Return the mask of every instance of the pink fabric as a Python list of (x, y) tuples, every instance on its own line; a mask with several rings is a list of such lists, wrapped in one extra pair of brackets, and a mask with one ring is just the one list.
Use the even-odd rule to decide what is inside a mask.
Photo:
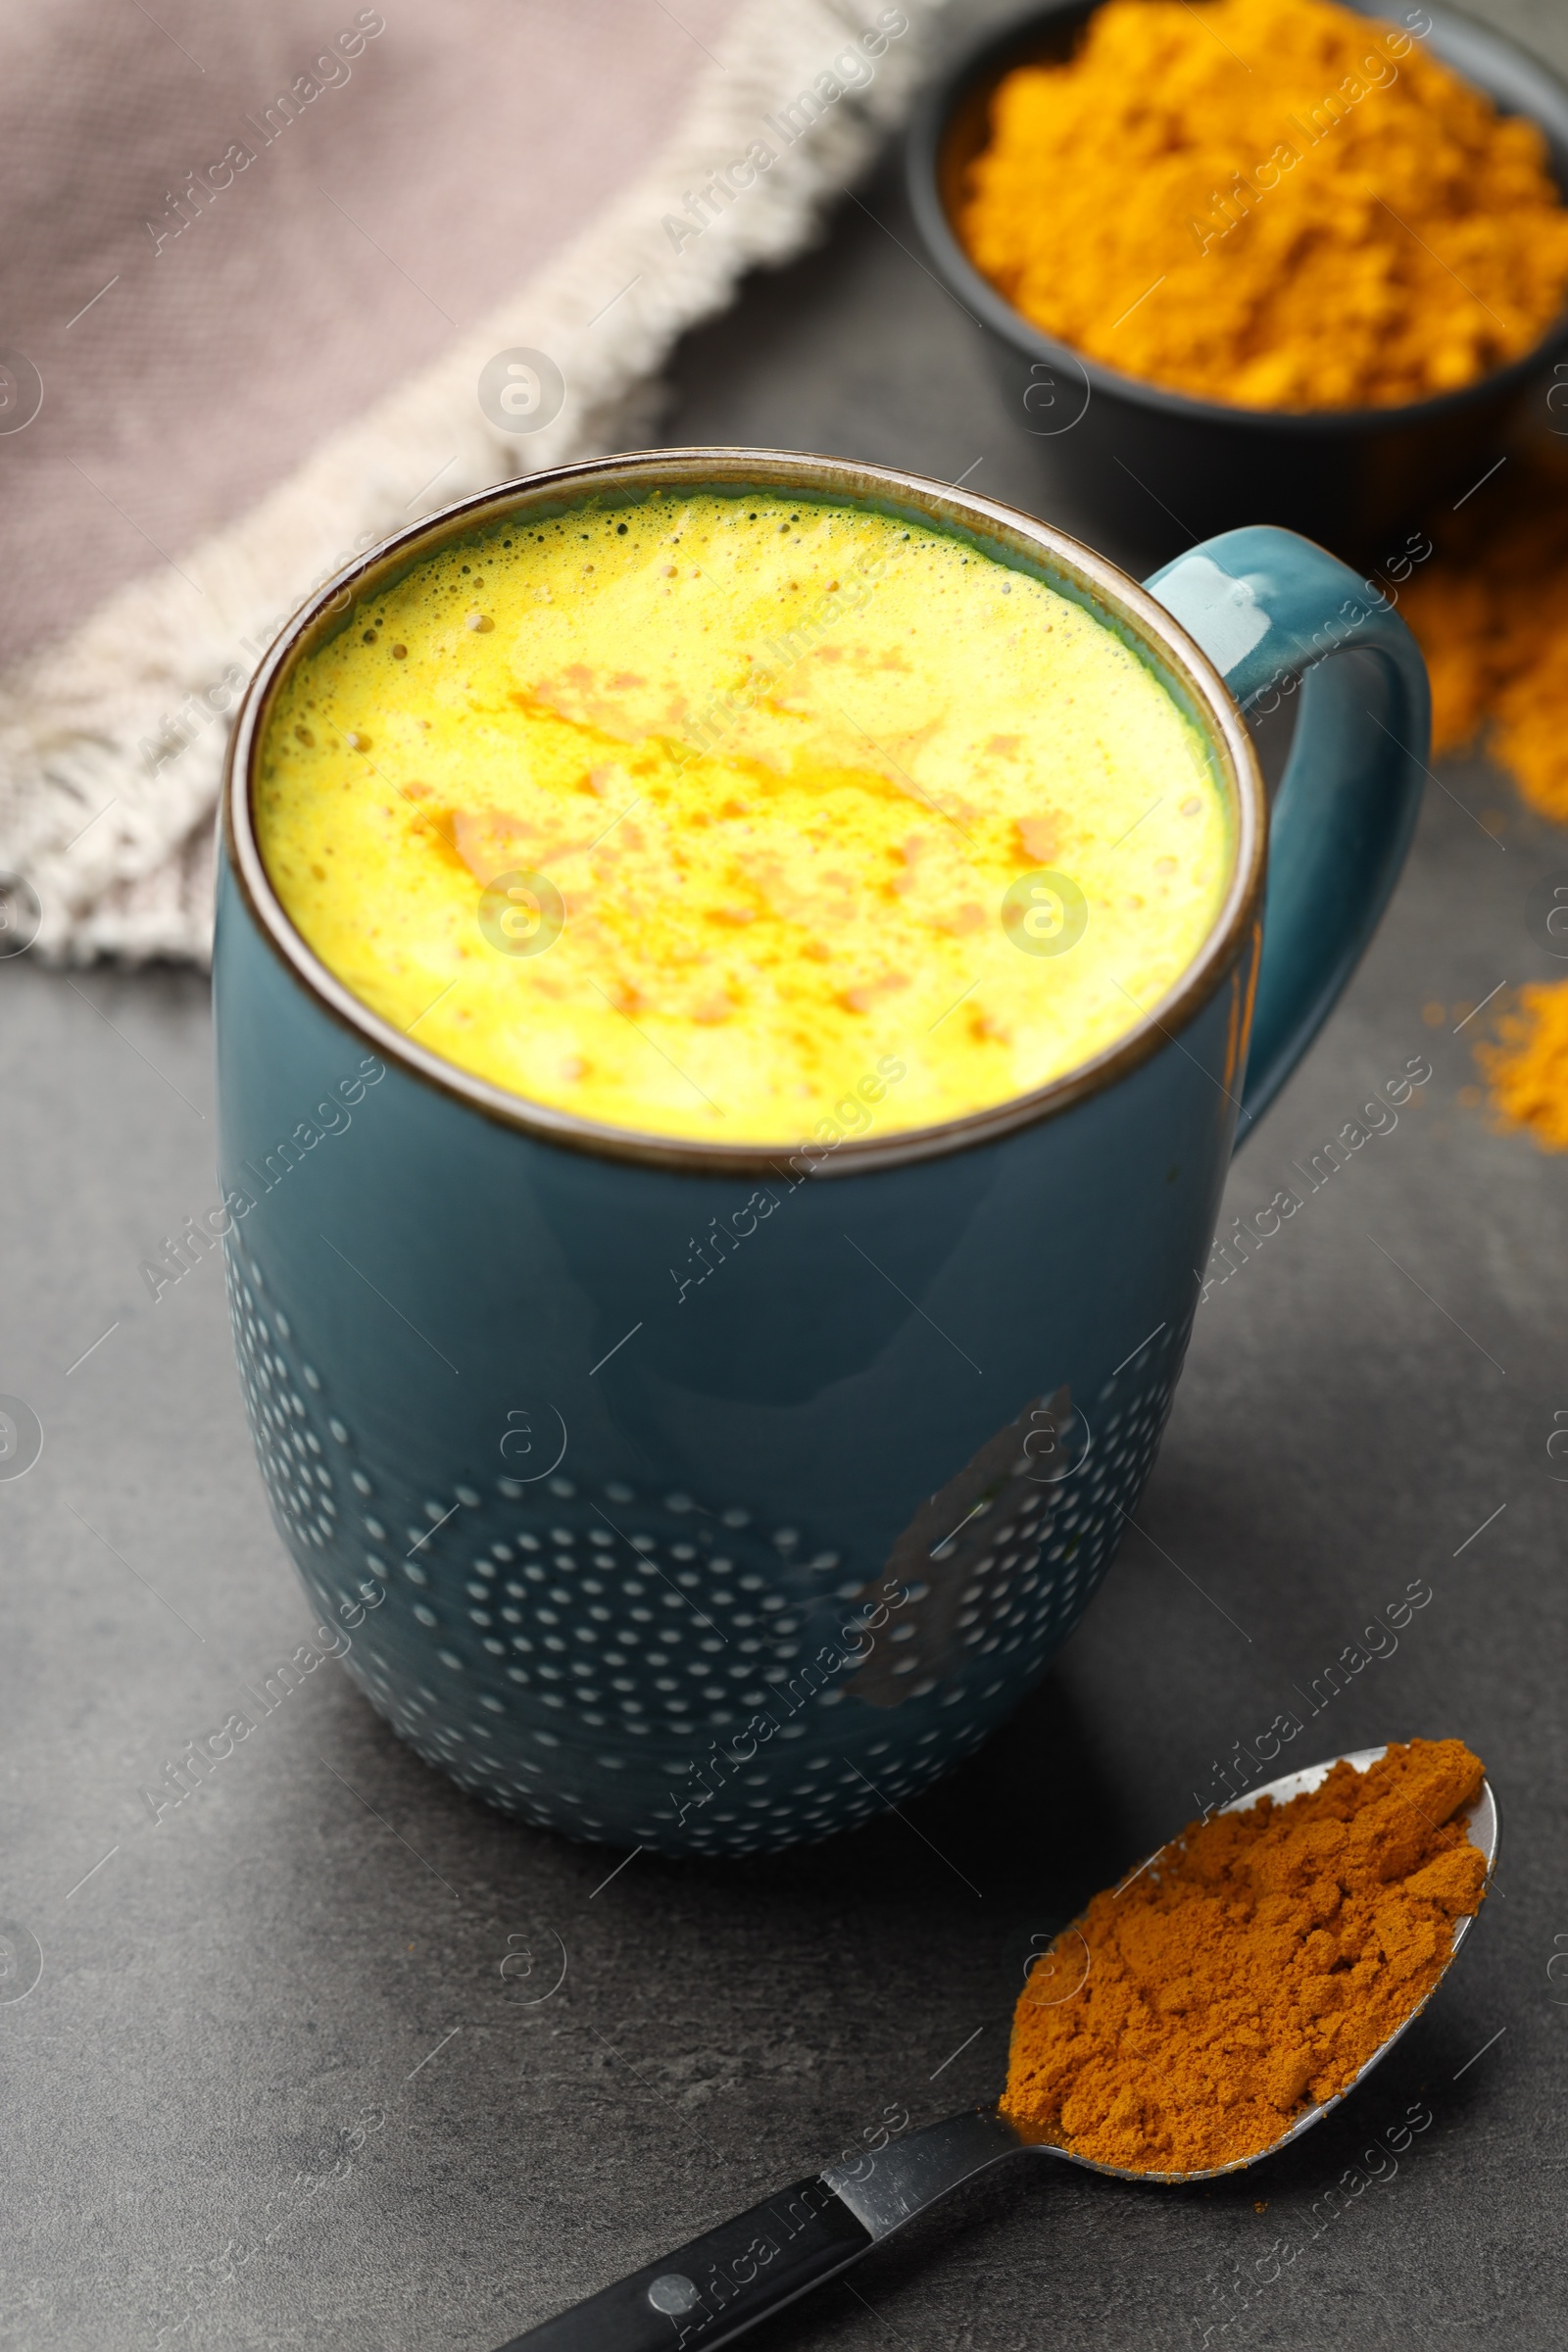
[[(0, 659), (6, 662), (80, 621), (109, 591), (232, 518), (327, 436), (477, 320), (632, 179), (663, 139), (732, 10), (732, 0), (679, 0), (679, 19), (653, 0), (400, 0), (372, 10), (334, 0), (0, 0), (0, 192), (9, 232), (0, 242), (0, 342), (23, 353), (43, 378), (43, 407), (25, 430), (0, 434)], [(208, 203), (189, 195), (189, 174), (208, 174)], [(292, 89), (298, 115), (274, 103)], [(182, 190), (188, 226), (171, 201)]]

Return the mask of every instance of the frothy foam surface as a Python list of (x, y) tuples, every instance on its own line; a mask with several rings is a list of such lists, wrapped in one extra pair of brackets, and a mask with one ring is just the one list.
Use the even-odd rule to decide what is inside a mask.
[(1211, 931), (1233, 858), (1226, 808), (1200, 731), (1139, 656), (1078, 604), (956, 538), (882, 512), (777, 497), (670, 493), (497, 526), (441, 552), (352, 611), (338, 632), (300, 659), (277, 692), (262, 750), (255, 812), (263, 857), (284, 908), (310, 947), (367, 1005), (438, 1055), (517, 1095), (619, 1129), (770, 1145), (921, 1126), (1006, 1101), (1069, 1070), (1125, 1034), (1175, 983)]

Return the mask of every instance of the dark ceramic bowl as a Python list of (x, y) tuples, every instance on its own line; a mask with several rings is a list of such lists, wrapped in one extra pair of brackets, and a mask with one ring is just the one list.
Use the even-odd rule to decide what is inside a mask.
[[(909, 130), (906, 165), (912, 209), (937, 270), (963, 307), (979, 319), (1021, 426), (1038, 438), (1046, 488), (1066, 497), (1094, 531), (1167, 557), (1221, 530), (1261, 520), (1288, 526), (1351, 557), (1377, 560), (1433, 499), (1476, 483), (1554, 361), (1568, 351), (1568, 311), (1526, 357), (1456, 392), (1405, 406), (1302, 413), (1256, 410), (1199, 399), (1117, 371), (1053, 339), (1026, 320), (968, 260), (951, 224), (964, 170), (986, 141), (992, 92), (1011, 67), (1069, 56), (1098, 0), (1054, 0), (972, 46), (924, 96)], [(1545, 133), (1558, 185), (1568, 194), (1568, 90), (1537, 59), (1469, 19), (1437, 6), (1427, 8), (1429, 49), (1506, 111), (1532, 118)]]

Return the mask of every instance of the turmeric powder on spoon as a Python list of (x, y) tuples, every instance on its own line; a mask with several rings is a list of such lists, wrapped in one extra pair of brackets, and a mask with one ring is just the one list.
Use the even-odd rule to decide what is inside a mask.
[(1284, 1776), (1224, 1816), (1195, 1826), (1093, 1904), (1036, 1970), (1059, 1995), (1026, 1987), (1015, 2021), (1006, 2090), (998, 2108), (983, 2104), (934, 2122), (870, 2157), (846, 2158), (581, 2302), (568, 2314), (513, 2339), (505, 2351), (653, 2341), (647, 2310), (673, 2315), (673, 2333), (725, 2345), (812, 2285), (834, 2277), (963, 2182), (1010, 2158), (1044, 2156), (1178, 2184), (1268, 2155), (1320, 2119), (1327, 2103), (1380, 2058), (1436, 1986), (1484, 1893), (1497, 1844), (1496, 1805), (1478, 1761), (1457, 1740), (1359, 1752)]
[(1479, 1910), (1488, 1863), (1458, 1819), (1480, 1791), (1484, 1766), (1458, 1740), (1393, 1745), (1363, 1773), (1342, 1759), (1315, 1789), (1281, 1805), (1269, 1798), (1194, 1823), (1127, 1884), (1096, 1896), (1079, 1922), (1057, 1937), (1016, 2003), (1004, 2112), (1021, 2131), (1102, 2163), (1152, 2173), (1200, 2171), (1243, 2161), (1274, 2145), (1303, 2110), (1338, 2095), (1433, 1989), (1450, 1954), (1455, 1922)]

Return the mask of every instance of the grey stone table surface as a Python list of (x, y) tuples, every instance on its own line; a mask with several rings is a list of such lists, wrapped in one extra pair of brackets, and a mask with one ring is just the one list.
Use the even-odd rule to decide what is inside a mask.
[[(1293, 1188), (1302, 1206), (1200, 1306), (1186, 1376), (1139, 1522), (1084, 1626), (1011, 1725), (944, 1786), (847, 1838), (746, 1864), (632, 1862), (502, 1820), (415, 1759), (330, 1664), (295, 1689), (191, 1799), (154, 1821), (144, 1792), (307, 1636), (311, 1613), (269, 1522), (249, 1448), (215, 1262), (149, 1299), (137, 1266), (215, 1194), (210, 1011), (199, 977), (0, 967), (6, 1279), (0, 1389), (29, 1401), (46, 1433), (36, 1467), (0, 1485), (5, 1639), (0, 1643), (0, 2040), (5, 2082), (0, 2341), (43, 2352), (333, 2344), (351, 2352), (487, 2347), (838, 2153), (889, 2106), (924, 2121), (995, 2091), (1029, 1944), (1193, 1814), (1236, 1742), (1311, 1706), (1303, 1749), (1326, 1754), (1394, 1737), (1463, 1735), (1487, 1757), (1506, 1819), (1497, 1891), (1439, 1999), (1366, 2089), (1292, 2151), (1242, 2180), (1161, 2192), (1041, 2166), (986, 2181), (754, 2337), (758, 2345), (1004, 2352), (1022, 2346), (1543, 2347), (1563, 2341), (1568, 1979), (1562, 1744), (1568, 1466), (1546, 1445), (1568, 1420), (1566, 1163), (1496, 1132), (1462, 1096), (1490, 992), (1554, 969), (1526, 928), (1526, 893), (1568, 850), (1482, 767), (1448, 767), (1430, 795), (1406, 878), (1344, 1004), (1233, 1173), (1226, 1221)], [(918, 265), (891, 170), (844, 209), (823, 252), (765, 283), (680, 353), (666, 439), (758, 441), (887, 459), (1069, 514), (1070, 464), (1054, 486), (986, 376), (968, 325)], [(1418, 1098), (1313, 1190), (1311, 1160), (1386, 1081), (1424, 1056), (1434, 1072)], [(1333, 1693), (1323, 1671), (1412, 1585), (1431, 1596)]]

